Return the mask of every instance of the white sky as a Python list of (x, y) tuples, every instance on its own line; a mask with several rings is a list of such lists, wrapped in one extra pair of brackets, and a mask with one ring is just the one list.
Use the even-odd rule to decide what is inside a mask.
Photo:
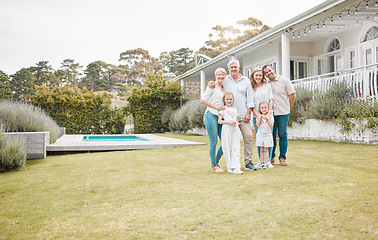
[(236, 21), (254, 17), (271, 27), (275, 26), (296, 16), (325, 1), (324, 0), (184, 0), (61, 0), (0, 0), (0, 69), (9, 75), (13, 74), (23, 67), (35, 66), (38, 61), (47, 61), (56, 69), (60, 68), (60, 63), (65, 59), (73, 59), (85, 69), (87, 64), (98, 60), (117, 65), (124, 63), (118, 61), (120, 53), (130, 49), (141, 48), (148, 50), (153, 57), (158, 57), (161, 52), (176, 50), (186, 46), (195, 51), (204, 45), (212, 28), (217, 25), (225, 26), (236, 25)]

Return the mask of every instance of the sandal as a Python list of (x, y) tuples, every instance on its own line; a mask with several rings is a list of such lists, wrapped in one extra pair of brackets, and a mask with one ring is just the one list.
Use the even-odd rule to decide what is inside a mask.
[(213, 171), (214, 172), (218, 173), (222, 173), (225, 171), (218, 166), (214, 166), (212, 167)]

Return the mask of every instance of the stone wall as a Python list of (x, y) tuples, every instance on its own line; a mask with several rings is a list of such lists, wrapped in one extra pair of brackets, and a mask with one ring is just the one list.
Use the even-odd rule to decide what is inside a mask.
[(372, 144), (378, 144), (378, 129), (370, 130), (372, 129), (367, 129), (360, 135), (355, 133), (343, 134), (339, 132), (340, 127), (330, 122), (312, 119), (307, 119), (304, 124), (293, 123), (293, 126), (288, 128), (288, 138), (291, 139), (316, 140), (324, 140), (336, 142), (347, 142), (351, 143)]

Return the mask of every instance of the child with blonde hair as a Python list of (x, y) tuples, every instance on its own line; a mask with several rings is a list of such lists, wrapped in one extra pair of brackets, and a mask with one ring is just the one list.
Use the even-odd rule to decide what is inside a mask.
[(241, 132), (239, 128), (238, 113), (237, 109), (231, 106), (234, 100), (234, 95), (230, 92), (226, 92), (223, 97), (223, 101), (225, 105), (226, 109), (224, 110), (220, 110), (218, 117), (218, 123), (223, 124), (222, 128), (221, 139), (223, 154), (225, 158), (226, 165), (229, 173), (238, 174), (244, 174), (241, 170), (240, 157), (240, 146)]
[(262, 101), (259, 105), (259, 110), (260, 114), (257, 117), (256, 124), (258, 128), (258, 131), (256, 135), (256, 146), (260, 147), (261, 168), (266, 169), (268, 168), (269, 155), (269, 151), (268, 148), (273, 146), (273, 141), (272, 128), (274, 123), (274, 119), (273, 118), (268, 116), (269, 103), (264, 101)]

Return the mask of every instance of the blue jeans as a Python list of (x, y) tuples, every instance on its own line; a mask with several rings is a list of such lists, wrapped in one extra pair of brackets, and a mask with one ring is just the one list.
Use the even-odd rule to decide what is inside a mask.
[(209, 111), (207, 111), (204, 116), (204, 124), (206, 128), (208, 134), (209, 140), (209, 153), (212, 167), (217, 165), (223, 153), (222, 148), (222, 146), (219, 147), (217, 151), (216, 152), (216, 148), (218, 139), (218, 136), (221, 140), (222, 124), (218, 124), (218, 116), (213, 114)]
[[(258, 128), (256, 124), (256, 120), (257, 120), (254, 116), (253, 119), (253, 123), (255, 131), (256, 135), (258, 131)], [(269, 163), (272, 157), (273, 147), (269, 147), (268, 149), (269, 153)], [(260, 159), (260, 148), (261, 147), (257, 146), (259, 161)], [(272, 129), (272, 135), (273, 133), (273, 127)]]
[(287, 147), (288, 147), (287, 130), (289, 118), (290, 113), (286, 115), (280, 115), (274, 116), (273, 137), (273, 144), (274, 142), (272, 157), (273, 158), (276, 156), (275, 151), (277, 144), (276, 139), (277, 133), (278, 129), (279, 145), (280, 152), (279, 159), (286, 159)]

